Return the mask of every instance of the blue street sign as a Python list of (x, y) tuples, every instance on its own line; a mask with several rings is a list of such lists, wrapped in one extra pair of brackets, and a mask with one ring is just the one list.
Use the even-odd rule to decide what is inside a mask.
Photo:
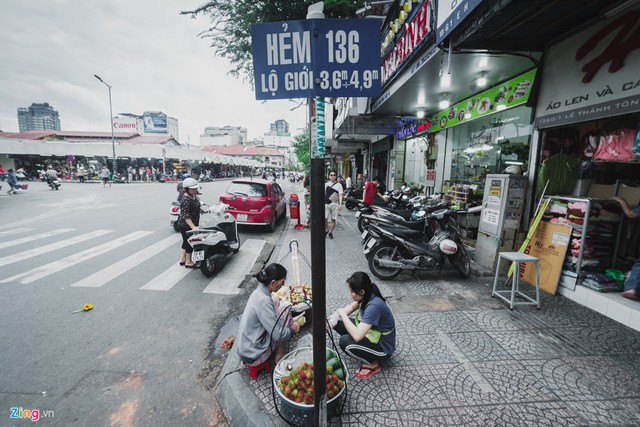
[(257, 100), (321, 97), (371, 97), (380, 95), (381, 58), (380, 53), (380, 23), (374, 20), (354, 19), (310, 19), (305, 20), (260, 24), (253, 24), (251, 29), (255, 88)]

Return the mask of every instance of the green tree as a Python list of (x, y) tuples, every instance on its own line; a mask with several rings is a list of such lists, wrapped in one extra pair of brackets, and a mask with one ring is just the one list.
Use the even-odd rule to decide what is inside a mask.
[(308, 126), (307, 126), (304, 132), (300, 134), (294, 136), (294, 141), (293, 148), (299, 163), (302, 163), (305, 174), (308, 174), (310, 169), (310, 138)]
[[(194, 19), (200, 15), (210, 16), (210, 27), (199, 34), (200, 38), (208, 38), (216, 56), (220, 56), (230, 61), (232, 67), (229, 73), (236, 77), (242, 76), (252, 82), (253, 78), (251, 43), (250, 29), (252, 24), (306, 19), (307, 7), (317, 1), (314, 0), (211, 0), (193, 11), (182, 11), (181, 14), (190, 16)], [(355, 12), (361, 5), (362, 1), (346, 0), (325, 0), (324, 14), (328, 18), (350, 18), (355, 16)]]

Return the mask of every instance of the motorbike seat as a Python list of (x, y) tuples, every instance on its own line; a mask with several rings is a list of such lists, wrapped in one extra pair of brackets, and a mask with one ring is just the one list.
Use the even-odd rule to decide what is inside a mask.
[(423, 230), (425, 225), (425, 220), (423, 219), (418, 220), (414, 221), (401, 219), (390, 217), (368, 216), (367, 219), (369, 219), (369, 223), (385, 226), (390, 226), (401, 227), (413, 230)]
[(204, 227), (200, 228), (201, 230), (212, 231), (216, 231), (223, 232), (223, 230), (217, 226), (211, 226), (209, 227)]
[(406, 220), (409, 220), (413, 211), (411, 210), (399, 210), (388, 208), (384, 208), (389, 212), (400, 216)]
[(418, 230), (404, 227), (386, 227), (382, 226), (377, 228), (391, 233), (396, 236), (407, 240), (417, 238), (424, 236), (424, 233), (422, 229)]

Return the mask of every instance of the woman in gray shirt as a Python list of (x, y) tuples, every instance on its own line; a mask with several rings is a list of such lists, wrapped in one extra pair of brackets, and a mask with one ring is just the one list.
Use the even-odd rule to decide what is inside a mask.
[(287, 271), (281, 264), (273, 263), (256, 275), (257, 280), (261, 283), (253, 292), (249, 298), (240, 322), (238, 336), (235, 342), (240, 359), (249, 366), (257, 366), (269, 359), (273, 352), (277, 348), (275, 364), (284, 356), (285, 348), (285, 343), (293, 334), (298, 332), (301, 326), (296, 322), (291, 322), (290, 313), (283, 314), (284, 310), (280, 309), (277, 302), (272, 299), (271, 292), (277, 292), (284, 284), (286, 279)]

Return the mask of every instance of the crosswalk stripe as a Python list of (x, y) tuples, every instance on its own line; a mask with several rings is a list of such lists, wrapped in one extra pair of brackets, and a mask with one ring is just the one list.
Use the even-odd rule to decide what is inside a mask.
[(155, 243), (148, 247), (133, 254), (128, 257), (81, 280), (70, 285), (73, 287), (100, 287), (131, 269), (141, 264), (165, 249), (175, 244), (183, 238), (180, 234), (172, 234), (172, 235)]
[(15, 228), (17, 229), (12, 229), (0, 232), (0, 236), (2, 236), (20, 233), (22, 232), (34, 230), (30, 228)]
[(43, 246), (35, 248), (8, 256), (0, 258), (0, 266), (7, 265), (16, 262), (29, 260), (33, 257), (69, 246), (103, 235), (113, 232), (113, 230), (97, 230), (92, 232)]
[(100, 245), (96, 247), (88, 249), (42, 266), (24, 273), (19, 274), (0, 281), (0, 283), (5, 283), (14, 281), (24, 278), (20, 283), (25, 284), (29, 283), (70, 267), (100, 255), (143, 237), (153, 233), (152, 231), (138, 231), (130, 234)]
[(46, 238), (74, 230), (75, 229), (66, 229), (58, 229), (43, 233), (30, 236), (2, 243), (0, 243), (0, 249), (1, 249), (41, 239)]
[(243, 243), (240, 249), (214, 278), (210, 282), (203, 292), (206, 293), (223, 294), (230, 295), (239, 293), (238, 286), (245, 275), (249, 273), (254, 264), (257, 257), (262, 250), (265, 244), (264, 240), (249, 239)]
[(160, 291), (168, 291), (188, 274), (193, 270), (180, 265), (176, 263), (169, 268), (138, 289)]

